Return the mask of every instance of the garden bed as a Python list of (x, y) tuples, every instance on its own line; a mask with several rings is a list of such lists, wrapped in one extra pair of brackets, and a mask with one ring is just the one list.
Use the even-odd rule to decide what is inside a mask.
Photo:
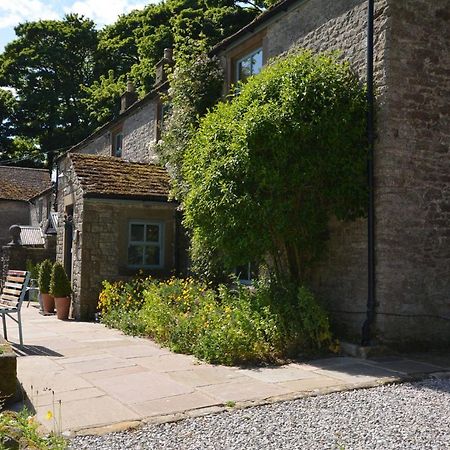
[(172, 279), (163, 282), (148, 278), (125, 283), (114, 283), (104, 282), (104, 289), (100, 296), (101, 321), (108, 326), (120, 329), (129, 334), (147, 336), (179, 353), (192, 354), (205, 361), (230, 365), (246, 363), (279, 362), (300, 354), (316, 354), (335, 349), (330, 331), (328, 318), (307, 288), (279, 287), (259, 283), (250, 289), (239, 285), (231, 286), (221, 285), (215, 288), (193, 279)]

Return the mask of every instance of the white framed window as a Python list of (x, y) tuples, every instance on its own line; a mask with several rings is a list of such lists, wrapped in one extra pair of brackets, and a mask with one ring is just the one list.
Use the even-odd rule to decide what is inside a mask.
[(163, 265), (163, 241), (164, 227), (162, 223), (158, 222), (134, 221), (129, 223), (128, 250), (128, 266), (134, 268), (161, 268)]
[(236, 77), (236, 81), (244, 81), (251, 76), (257, 74), (261, 71), (263, 64), (263, 52), (262, 48), (259, 48), (241, 58), (236, 61), (236, 71), (235, 75)]
[(123, 135), (120, 131), (119, 133), (113, 134), (112, 151), (112, 156), (119, 157), (123, 156), (122, 155), (123, 141)]

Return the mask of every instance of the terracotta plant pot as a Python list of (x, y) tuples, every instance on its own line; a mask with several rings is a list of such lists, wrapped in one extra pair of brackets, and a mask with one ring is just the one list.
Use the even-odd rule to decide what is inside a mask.
[(70, 306), (70, 298), (68, 297), (56, 297), (55, 300), (56, 310), (57, 314), (57, 318), (61, 320), (67, 320), (69, 316)]
[(54, 313), (55, 307), (55, 300), (53, 296), (47, 293), (41, 293), (43, 308), (44, 313), (50, 314)]

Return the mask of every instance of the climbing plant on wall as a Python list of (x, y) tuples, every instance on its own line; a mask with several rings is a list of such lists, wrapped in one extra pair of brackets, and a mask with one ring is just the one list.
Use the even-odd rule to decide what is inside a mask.
[(165, 100), (169, 108), (163, 124), (163, 138), (159, 143), (157, 148), (163, 162), (167, 164), (172, 176), (172, 194), (180, 200), (185, 196), (187, 186), (181, 172), (184, 155), (190, 140), (196, 132), (200, 118), (206, 114), (208, 110), (214, 106), (221, 97), (223, 85), (223, 72), (218, 60), (207, 55), (207, 40), (188, 38), (175, 42), (174, 56), (176, 67), (173, 73), (169, 75), (170, 86), (168, 95)]
[(301, 282), (308, 270), (325, 251), (329, 218), (351, 219), (364, 215), (366, 195), (365, 171), (366, 157), (365, 121), (366, 109), (365, 91), (347, 63), (338, 61), (335, 55), (303, 52), (277, 60), (240, 87), (240, 93), (229, 102), (221, 103), (201, 120), (198, 131), (192, 136), (183, 159), (182, 177), (188, 188), (184, 200), (185, 224), (192, 232), (194, 260), (201, 264), (206, 258), (229, 269), (252, 260), (269, 260), (274, 273), (280, 279), (286, 277), (295, 282)]

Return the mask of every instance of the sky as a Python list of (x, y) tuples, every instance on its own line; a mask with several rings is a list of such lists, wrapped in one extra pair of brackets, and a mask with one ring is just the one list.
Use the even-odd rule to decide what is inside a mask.
[(127, 13), (131, 10), (144, 7), (146, 4), (156, 2), (153, 0), (63, 0), (59, 1), (55, 0), (0, 0), (0, 52), (2, 52), (6, 44), (15, 39), (14, 27), (18, 24), (27, 21), (33, 21), (43, 19), (60, 19), (67, 13), (76, 13), (81, 14), (93, 20), (99, 28), (107, 24), (113, 23), (117, 18), (121, 14)]

